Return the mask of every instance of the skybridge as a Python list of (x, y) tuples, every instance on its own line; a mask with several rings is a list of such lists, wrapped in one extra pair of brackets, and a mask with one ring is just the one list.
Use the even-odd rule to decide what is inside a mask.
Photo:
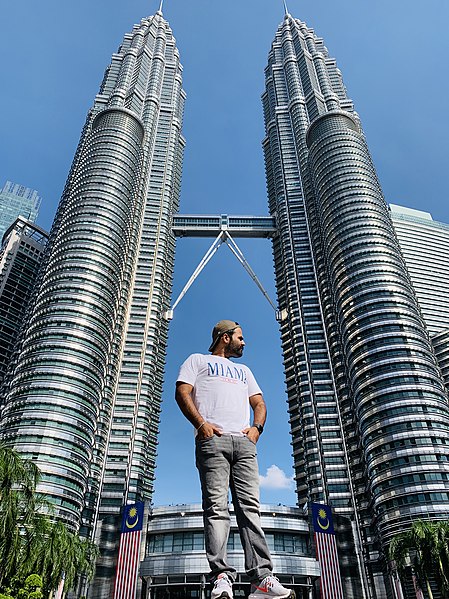
[(278, 308), (266, 291), (233, 238), (264, 238), (272, 239), (277, 231), (275, 218), (271, 216), (247, 216), (220, 214), (222, 215), (183, 215), (177, 214), (173, 216), (172, 231), (176, 237), (190, 237), (215, 238), (213, 242), (189, 279), (171, 308), (164, 313), (164, 318), (169, 321), (173, 318), (174, 310), (206, 265), (211, 259), (222, 244), (226, 244), (230, 250), (241, 264), (274, 310), (277, 321), (283, 321), (287, 316), (287, 310)]
[(176, 214), (173, 218), (172, 230), (176, 237), (216, 237), (223, 231), (227, 231), (233, 238), (273, 238), (277, 231), (275, 218), (271, 216), (251, 216), (229, 215), (225, 214), (219, 215), (184, 215)]

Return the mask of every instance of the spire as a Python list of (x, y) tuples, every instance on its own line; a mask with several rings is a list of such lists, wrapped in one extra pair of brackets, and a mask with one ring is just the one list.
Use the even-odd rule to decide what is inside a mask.
[(159, 8), (157, 12), (162, 15), (163, 7), (163, 0), (160, 0), (160, 4)]
[(285, 12), (285, 16), (289, 16), (290, 13), (289, 13), (287, 5), (286, 0), (283, 0), (283, 3)]

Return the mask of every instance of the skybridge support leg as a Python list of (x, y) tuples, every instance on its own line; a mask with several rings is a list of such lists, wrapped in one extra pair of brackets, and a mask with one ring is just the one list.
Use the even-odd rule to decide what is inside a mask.
[(275, 312), (276, 320), (280, 322), (286, 319), (289, 312), (285, 309), (280, 310), (271, 299), (262, 284), (244, 256), (243, 252), (240, 249), (229, 233), (229, 232), (223, 229), (207, 251), (181, 292), (172, 307), (163, 313), (163, 317), (168, 321), (173, 319), (175, 309), (204, 268), (222, 244), (226, 243), (230, 250), (241, 264), (267, 300)]
[(220, 233), (209, 248), (204, 256), (182, 290), (172, 307), (168, 310), (163, 313), (164, 319), (169, 321), (173, 319), (174, 311), (176, 307), (199, 275), (207, 264), (209, 262), (220, 246), (225, 240), (223, 232)]

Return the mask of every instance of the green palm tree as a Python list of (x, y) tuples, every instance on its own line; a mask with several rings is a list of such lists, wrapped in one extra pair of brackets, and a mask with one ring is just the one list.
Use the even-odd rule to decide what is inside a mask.
[(58, 587), (62, 578), (66, 579), (63, 587), (66, 592), (75, 588), (82, 575), (89, 581), (93, 578), (98, 551), (96, 545), (88, 540), (82, 540), (75, 534), (69, 531), (63, 522), (51, 520), (52, 509), (50, 504), (35, 491), (40, 478), (39, 470), (33, 462), (23, 458), (13, 449), (0, 444), (0, 589), (10, 584), (13, 578), (20, 581), (33, 574), (38, 574), (44, 579), (44, 590), (47, 595)]
[(41, 553), (45, 550), (46, 540), (50, 530), (52, 523), (48, 515), (36, 512), (33, 520), (23, 527), (23, 534), (24, 544), (22, 554), (23, 572), (25, 576), (40, 571), (35, 565), (39, 563)]
[(441, 591), (444, 598), (449, 597), (449, 520), (435, 523), (434, 540), (434, 560), (436, 564), (436, 577)]
[(75, 589), (82, 575), (89, 581), (93, 578), (95, 571), (95, 563), (99, 553), (96, 545), (90, 541), (81, 539), (76, 535), (70, 532), (62, 521), (52, 522), (48, 520), (43, 526), (39, 537), (40, 541), (36, 545), (33, 556), (28, 564), (28, 570), (40, 572), (45, 582), (45, 590), (47, 594), (58, 588), (60, 581), (64, 578), (64, 592)]
[(34, 518), (36, 502), (35, 490), (40, 477), (39, 470), (32, 461), (22, 459), (14, 449), (0, 445), (0, 587), (17, 572), (21, 559), (23, 540), (21, 534), (21, 527), (28, 525)]
[(429, 576), (434, 575), (440, 591), (445, 598), (449, 597), (449, 522), (427, 522), (420, 520), (413, 523), (410, 529), (395, 536), (390, 543), (389, 558), (395, 562), (400, 578), (404, 577), (407, 567), (411, 565), (421, 587), (426, 589), (429, 599), (433, 599)]

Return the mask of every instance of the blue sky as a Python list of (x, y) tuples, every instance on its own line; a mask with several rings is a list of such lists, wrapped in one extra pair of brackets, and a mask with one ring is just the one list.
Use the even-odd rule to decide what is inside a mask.
[[(375, 0), (290, 0), (288, 10), (323, 37), (331, 55), (336, 58), (347, 88), (361, 118), (386, 199), (390, 202), (430, 211), (437, 220), (449, 222), (447, 191), (449, 184), (449, 137), (447, 64), (449, 56), (449, 3), (445, 0)], [(8, 179), (38, 189), (44, 199), (38, 224), (50, 228), (84, 122), (110, 58), (134, 23), (157, 10), (158, 0), (79, 0), (72, 2), (57, 0), (18, 0), (0, 3), (1, 94), (0, 186)], [(282, 0), (165, 0), (164, 14), (173, 28), (184, 67), (184, 84), (187, 94), (184, 134), (187, 139), (180, 212), (189, 213), (267, 214), (267, 206), (261, 141), (264, 133), (260, 99), (268, 50), (283, 15)], [(265, 393), (269, 411), (268, 423), (259, 445), (260, 470), (264, 478), (261, 496), (265, 503), (296, 503), (291, 483), (292, 465), (278, 328), (271, 308), (227, 248), (223, 246), (177, 309), (170, 328), (155, 497), (156, 505), (200, 501), (197, 475), (193, 463), (192, 429), (174, 405), (173, 387), (179, 365), (191, 351), (207, 351), (212, 325), (223, 317), (243, 322), (247, 344), (244, 361), (252, 368)], [(183, 239), (178, 242), (174, 289), (175, 298), (212, 241)], [(263, 240), (238, 243), (271, 296), (275, 297), (270, 243)]]

